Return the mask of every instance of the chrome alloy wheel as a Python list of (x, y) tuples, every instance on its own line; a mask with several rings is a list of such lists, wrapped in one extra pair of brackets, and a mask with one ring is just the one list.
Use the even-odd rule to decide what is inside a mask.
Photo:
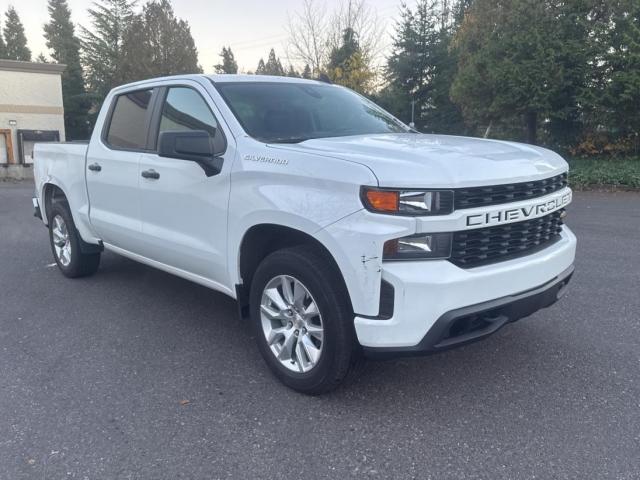
[(67, 267), (71, 261), (71, 254), (72, 252), (69, 231), (65, 221), (60, 215), (55, 215), (52, 221), (52, 234), (55, 254), (61, 265)]
[(316, 302), (309, 291), (299, 280), (287, 275), (280, 275), (270, 280), (263, 291), (261, 299), (260, 312), (263, 331), (269, 347), (276, 358), (289, 370), (301, 373), (307, 372), (314, 368), (320, 360), (323, 344), (323, 327), (322, 318)]

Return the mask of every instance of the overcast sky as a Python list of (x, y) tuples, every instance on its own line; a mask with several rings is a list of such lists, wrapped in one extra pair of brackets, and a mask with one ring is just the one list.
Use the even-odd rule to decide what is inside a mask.
[[(275, 48), (277, 53), (286, 65), (286, 59), (284, 45), (287, 38), (285, 27), (289, 13), (299, 8), (300, 0), (171, 0), (177, 16), (188, 21), (198, 50), (200, 63), (206, 73), (212, 73), (214, 63), (218, 63), (218, 55), (223, 45), (230, 45), (242, 70), (254, 70), (260, 58), (266, 58), (271, 47)], [(4, 13), (9, 5), (14, 5), (24, 24), (29, 46), (34, 58), (41, 52), (48, 54), (42, 34), (42, 26), (48, 21), (47, 0), (0, 0), (0, 9), (3, 25), (5, 17)], [(368, 0), (369, 4), (376, 9), (380, 18), (391, 28), (398, 11), (399, 0)], [(89, 26), (86, 11), (91, 2), (86, 0), (68, 0), (74, 23)], [(341, 0), (325, 0), (328, 12)]]

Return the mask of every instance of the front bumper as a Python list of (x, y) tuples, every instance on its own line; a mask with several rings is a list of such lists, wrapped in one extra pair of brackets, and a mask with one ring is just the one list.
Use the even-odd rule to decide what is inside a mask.
[(565, 225), (559, 241), (539, 252), (512, 260), (472, 269), (462, 269), (446, 261), (384, 263), (382, 278), (394, 287), (394, 308), (391, 318), (385, 319), (356, 316), (355, 323), (357, 337), (366, 352), (372, 355), (383, 354), (405, 354), (430, 353), (473, 341), (493, 333), (506, 324), (528, 315), (555, 302), (572, 276), (577, 239)]
[(518, 294), (447, 312), (438, 319), (419, 344), (409, 347), (364, 347), (365, 354), (370, 357), (403, 356), (423, 355), (442, 351), (474, 342), (482, 339), (496, 332), (507, 324), (529, 316), (539, 310), (550, 306), (560, 299), (564, 293), (574, 271), (572, 266), (552, 281), (537, 288)]

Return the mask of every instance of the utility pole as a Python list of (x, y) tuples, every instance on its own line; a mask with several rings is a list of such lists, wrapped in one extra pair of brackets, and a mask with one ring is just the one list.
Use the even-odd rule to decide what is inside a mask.
[(411, 128), (415, 128), (415, 103), (416, 103), (415, 99), (412, 99), (411, 102), (411, 121), (410, 126)]

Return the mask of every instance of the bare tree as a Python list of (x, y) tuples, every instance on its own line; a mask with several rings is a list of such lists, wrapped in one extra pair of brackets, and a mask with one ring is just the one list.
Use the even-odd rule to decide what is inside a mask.
[(322, 1), (314, 0), (303, 0), (301, 10), (289, 15), (287, 29), (289, 36), (288, 49), (287, 54), (289, 59), (310, 65), (312, 72), (316, 75), (320, 73), (326, 61), (328, 53), (327, 37), (329, 29)]
[(334, 12), (331, 19), (327, 43), (330, 51), (340, 47), (345, 30), (350, 29), (357, 33), (358, 37), (358, 41), (364, 57), (368, 63), (373, 62), (382, 55), (385, 26), (374, 9), (367, 2), (367, 0), (347, 0), (340, 3), (338, 8)]
[(345, 0), (332, 12), (327, 12), (324, 0), (303, 0), (301, 9), (289, 15), (287, 29), (289, 36), (287, 54), (290, 61), (296, 62), (302, 65), (309, 64), (314, 75), (318, 75), (324, 68), (332, 50), (339, 48), (342, 42), (344, 31), (349, 28), (357, 33), (360, 47), (367, 63), (373, 63), (382, 54), (385, 27), (374, 9), (364, 0)]

